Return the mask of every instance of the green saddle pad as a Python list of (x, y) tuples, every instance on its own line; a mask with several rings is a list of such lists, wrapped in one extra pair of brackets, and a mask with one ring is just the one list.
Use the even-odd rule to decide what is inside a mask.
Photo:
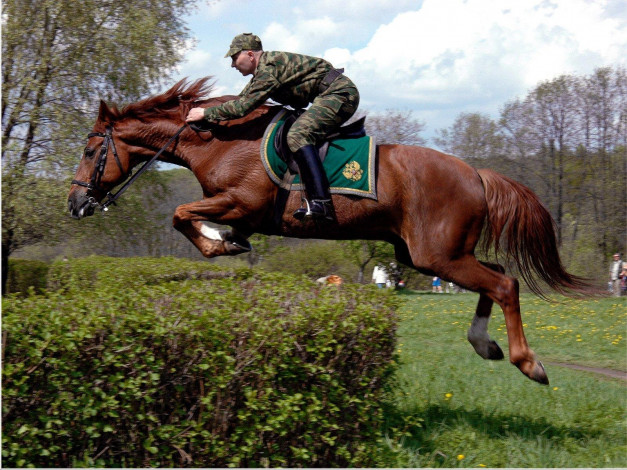
[[(375, 164), (376, 149), (373, 137), (369, 136), (346, 139), (334, 139), (329, 144), (327, 155), (323, 163), (323, 167), (327, 175), (330, 185), (330, 192), (334, 194), (346, 194), (376, 199)], [(288, 114), (288, 110), (281, 110), (266, 129), (261, 144), (261, 154), (262, 162), (271, 180), (278, 185), (282, 184), (283, 178), (288, 169), (287, 165), (277, 154), (274, 147), (274, 139), (276, 132)], [(289, 190), (305, 190), (297, 174)]]

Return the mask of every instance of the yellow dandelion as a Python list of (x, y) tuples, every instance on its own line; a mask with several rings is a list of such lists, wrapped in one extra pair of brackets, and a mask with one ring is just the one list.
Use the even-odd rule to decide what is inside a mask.
[(453, 395), (452, 393), (446, 393), (445, 395), (446, 399), (450, 399)]
[(559, 389), (558, 387), (553, 387), (554, 392), (555, 391)]
[(485, 468), (487, 466), (484, 464), (480, 464), (477, 466)]
[(466, 457), (462, 454), (458, 454), (460, 455), (457, 455), (457, 459), (460, 460), (462, 460)]

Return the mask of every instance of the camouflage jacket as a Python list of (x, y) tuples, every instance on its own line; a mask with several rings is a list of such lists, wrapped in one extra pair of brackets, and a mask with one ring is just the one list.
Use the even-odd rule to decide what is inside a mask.
[(262, 54), (253, 77), (239, 95), (237, 99), (223, 103), (219, 106), (206, 109), (204, 115), (208, 121), (217, 121), (235, 119), (244, 116), (265, 102), (269, 98), (284, 105), (289, 105), (295, 108), (304, 108), (320, 94), (319, 87), (323, 78), (333, 67), (329, 62), (323, 59), (299, 54), (285, 52), (267, 51)]

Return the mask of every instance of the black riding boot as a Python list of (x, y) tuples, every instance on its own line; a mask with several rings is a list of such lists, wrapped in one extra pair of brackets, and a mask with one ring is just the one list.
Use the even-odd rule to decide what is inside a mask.
[(299, 168), (301, 181), (304, 184), (307, 197), (306, 203), (307, 207), (302, 207), (294, 212), (293, 217), (298, 220), (302, 220), (306, 217), (311, 217), (315, 219), (319, 219), (334, 220), (331, 196), (329, 190), (329, 183), (316, 149), (314, 145), (306, 145), (298, 150), (294, 155), (295, 160)]

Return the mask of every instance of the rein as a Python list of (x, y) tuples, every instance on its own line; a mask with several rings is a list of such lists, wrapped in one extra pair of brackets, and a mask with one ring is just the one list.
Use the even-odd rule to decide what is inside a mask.
[[(119, 159), (112, 135), (112, 127), (106, 127), (106, 133), (93, 132), (88, 134), (88, 138), (95, 137), (103, 137), (104, 139), (100, 150), (100, 154), (89, 183), (75, 180), (71, 183), (88, 188), (88, 191), (100, 190), (104, 191), (99, 184), (104, 173), (105, 169), (109, 145), (110, 144), (113, 151), (113, 155), (120, 170), (124, 174), (125, 172)], [(188, 124), (184, 124), (157, 153), (132, 175), (120, 189), (114, 194), (107, 192), (105, 201), (101, 204), (97, 202), (92, 195), (89, 199), (92, 207), (101, 206), (101, 211), (108, 211), (108, 206), (112, 205), (142, 173), (146, 171), (181, 133)]]

